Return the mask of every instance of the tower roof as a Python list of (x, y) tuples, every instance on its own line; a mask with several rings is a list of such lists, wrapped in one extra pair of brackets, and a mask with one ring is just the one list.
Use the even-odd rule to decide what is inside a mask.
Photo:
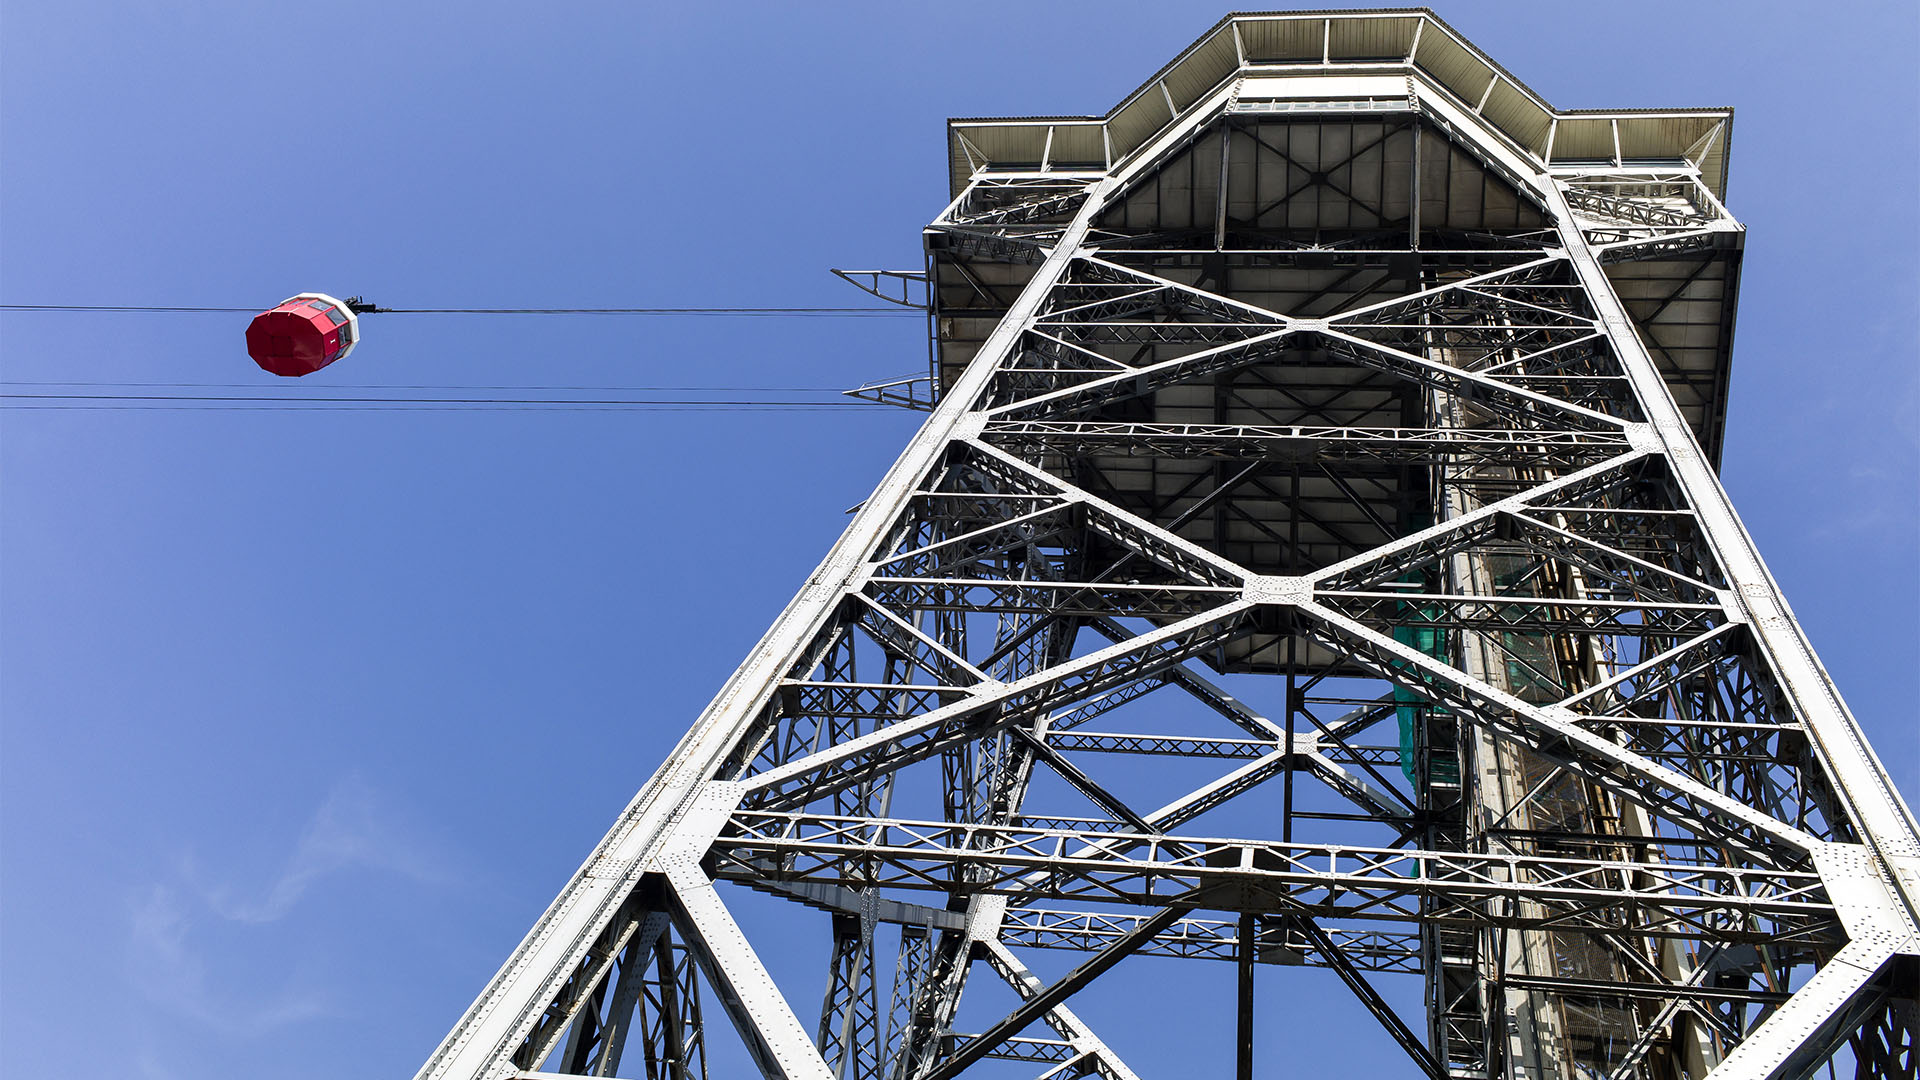
[(1224, 18), (1103, 116), (1048, 116), (951, 119), (948, 125), (950, 184), (956, 196), (978, 168), (1110, 168), (1147, 144), (1228, 80), (1245, 75), (1405, 73), (1484, 119), (1510, 148), (1537, 166), (1686, 162), (1696, 167), (1716, 197), (1725, 197), (1732, 108), (1558, 110), (1426, 8), (1403, 9), (1236, 13)]

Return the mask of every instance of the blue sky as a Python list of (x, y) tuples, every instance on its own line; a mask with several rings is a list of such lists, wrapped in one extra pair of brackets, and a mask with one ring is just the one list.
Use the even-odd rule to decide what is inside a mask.
[[(52, 411), (0, 410), (0, 1047), (20, 1074), (126, 1078), (409, 1076), (808, 572), (915, 427), (914, 413)], [(526, 5), (14, 2), (0, 10), (0, 303), (260, 305), (312, 288), (403, 307), (836, 305), (861, 302), (826, 266), (918, 266), (920, 229), (946, 202), (942, 122), (947, 116), (1103, 112), (1225, 12), (1194, 4), (564, 5), (535, 17)], [(1694, 4), (1615, 3), (1604, 20), (1575, 5), (1442, 4), (1440, 14), (1558, 107), (1735, 105), (1730, 207), (1749, 230), (1724, 478), (1817, 648), (1909, 799), (1920, 787), (1912, 698), (1920, 537), (1916, 248), (1915, 9), (1905, 4)], [(847, 386), (924, 365), (920, 322), (372, 317), (359, 352), (303, 385)], [(7, 314), (0, 321), (4, 380), (275, 385), (244, 356), (245, 315)], [(1263, 982), (1264, 1058), (1312, 1065), (1335, 1051), (1312, 1033), (1367, 1021), (1326, 981)], [(1136, 1065), (1172, 1076), (1172, 1051), (1134, 1033)], [(1199, 997), (1228, 1001), (1227, 967)], [(1112, 1002), (1123, 1023), (1152, 1004)]]

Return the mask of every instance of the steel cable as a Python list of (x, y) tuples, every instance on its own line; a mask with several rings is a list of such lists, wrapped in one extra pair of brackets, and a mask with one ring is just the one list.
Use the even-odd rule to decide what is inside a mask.
[[(513, 307), (508, 308), (377, 308), (368, 314), (585, 315), (671, 315), (737, 317), (920, 317), (922, 312), (903, 308), (849, 307), (694, 307), (552, 308)], [(206, 306), (16, 304), (0, 304), (0, 310), (54, 312), (157, 312), (170, 313), (193, 312), (242, 313), (267, 311), (270, 307), (228, 307)]]

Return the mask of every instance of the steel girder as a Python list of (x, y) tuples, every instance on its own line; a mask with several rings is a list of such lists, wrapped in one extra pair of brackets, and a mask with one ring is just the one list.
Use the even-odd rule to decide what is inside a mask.
[[(704, 1076), (722, 1011), (765, 1076), (946, 1079), (985, 1059), (1027, 1062), (1047, 1076), (1135, 1074), (1068, 999), (1134, 954), (1237, 961), (1245, 1007), (1256, 965), (1332, 967), (1408, 1053), (1408, 1075), (1775, 1078), (1801, 1074), (1850, 1041), (1861, 1076), (1911, 1070), (1920, 838), (1727, 502), (1650, 329), (1707, 271), (1697, 264), (1663, 302), (1623, 303), (1608, 268), (1719, 251), (1740, 231), (1691, 163), (1553, 169), (1410, 60), (1388, 83), (1289, 68), (1284, 86), (1245, 53), (1235, 74), (1180, 107), (1161, 133), (1105, 168), (1005, 167), (982, 152), (972, 180), (928, 231), (930, 303), (968, 361), (939, 368), (940, 404), (818, 569), (423, 1068), (420, 1080), (562, 1075)], [(822, 1016), (809, 1033), (734, 921), (716, 880), (829, 914)], [(1158, 757), (1207, 775), (1140, 803), (1123, 763)], [(1369, 981), (1401, 974), (1425, 980), (1425, 1033), (1396, 1015)], [(1022, 1002), (998, 1020), (965, 1013), (969, 975), (982, 964)], [(1277, 830), (1215, 834), (1204, 825), (1262, 797), (1278, 801)], [(1045, 983), (1018, 956), (1026, 948), (1075, 950), (1086, 957), (1064, 980)]]

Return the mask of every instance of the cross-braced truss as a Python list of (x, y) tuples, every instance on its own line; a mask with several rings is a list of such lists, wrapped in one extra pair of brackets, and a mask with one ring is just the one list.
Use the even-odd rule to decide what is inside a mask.
[[(1848, 1045), (1860, 1075), (1912, 1075), (1919, 849), (1914, 824), (1786, 609), (1712, 471), (1740, 234), (1703, 168), (1727, 121), (1664, 158), (1616, 120), (1607, 161), (1533, 150), (1493, 79), (1472, 101), (1441, 62), (1452, 31), (1418, 13), (1231, 19), (1108, 119), (1098, 145), (1076, 124), (1050, 124), (1038, 158), (1008, 157), (1024, 135), (961, 126), (962, 185), (927, 236), (941, 403), (828, 557), (421, 1072), (422, 1079), (567, 1075), (702, 1079), (723, 1017), (765, 1076), (946, 1080), (991, 1059), (1043, 1077), (1136, 1075), (1070, 1000), (1133, 954), (1235, 963), (1242, 994), (1240, 1042), (1252, 1038), (1251, 984), (1259, 965), (1330, 968), (1407, 1052), (1408, 1076), (1764, 1079), (1800, 1075)], [(826, 915), (818, 1023), (803, 1023), (727, 909), (741, 887)], [(1375, 985), (1398, 976), (1423, 980), (1426, 1017), (1401, 1017)], [(1035, 949), (1079, 954), (1065, 976), (1044, 980), (1021, 958)], [(968, 1009), (975, 974), (995, 983), (1003, 1009)], [(1139, 100), (1163, 111), (1142, 135)], [(1567, 113), (1569, 145), (1593, 133)]]

